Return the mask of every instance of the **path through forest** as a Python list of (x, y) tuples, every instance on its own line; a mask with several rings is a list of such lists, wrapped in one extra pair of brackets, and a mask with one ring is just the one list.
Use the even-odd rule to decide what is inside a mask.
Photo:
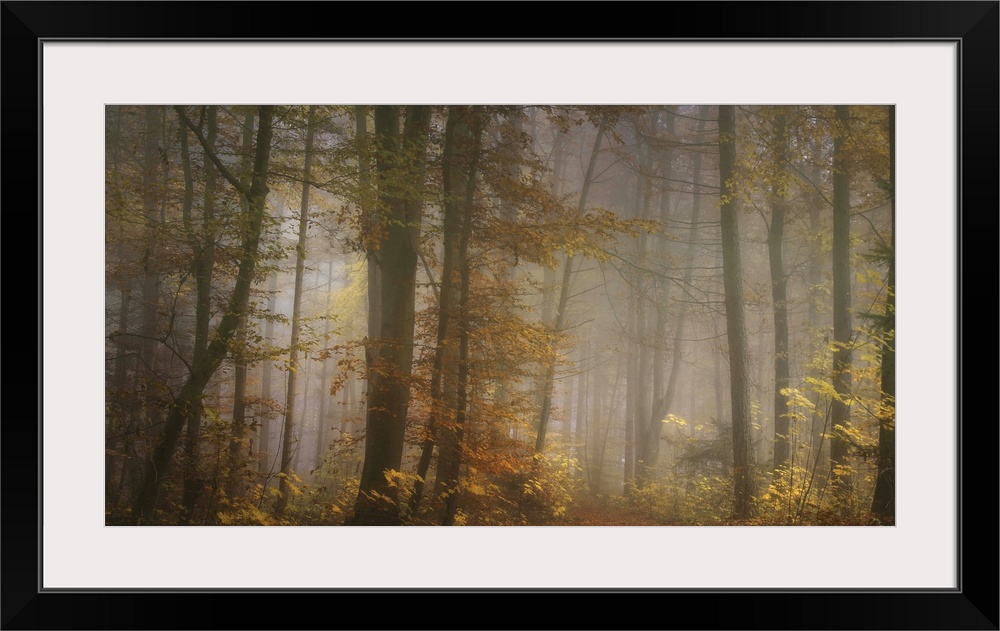
[(633, 509), (612, 503), (608, 498), (601, 497), (599, 498), (587, 497), (578, 499), (569, 509), (566, 521), (563, 525), (580, 526), (652, 526), (675, 525), (654, 520)]

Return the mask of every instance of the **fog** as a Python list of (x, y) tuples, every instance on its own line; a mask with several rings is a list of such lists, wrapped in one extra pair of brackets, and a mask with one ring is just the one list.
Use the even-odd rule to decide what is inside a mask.
[(885, 525), (894, 522), (894, 112), (892, 106), (855, 105), (457, 106), (163, 106), (106, 107), (106, 521), (107, 525)]

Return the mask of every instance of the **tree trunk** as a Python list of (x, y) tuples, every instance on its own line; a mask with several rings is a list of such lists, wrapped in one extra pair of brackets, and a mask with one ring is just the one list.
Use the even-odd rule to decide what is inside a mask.
[(355, 126), (355, 137), (358, 147), (359, 183), (361, 189), (360, 208), (362, 215), (362, 226), (365, 232), (367, 287), (367, 341), (365, 345), (366, 371), (368, 378), (368, 386), (366, 391), (370, 391), (371, 382), (374, 378), (374, 364), (377, 351), (375, 340), (379, 337), (381, 322), (381, 273), (378, 261), (378, 245), (381, 238), (382, 221), (380, 221), (381, 211), (375, 209), (372, 200), (374, 193), (369, 159), (370, 151), (367, 127), (367, 106), (354, 106)]
[(469, 113), (470, 120), (468, 138), (470, 144), (464, 181), (466, 193), (461, 215), (461, 232), (457, 258), (460, 280), (458, 311), (459, 347), (455, 419), (456, 448), (451, 460), (447, 487), (448, 491), (442, 524), (446, 526), (454, 525), (458, 504), (462, 454), (461, 447), (466, 425), (469, 405), (469, 362), (470, 321), (469, 312), (471, 272), (468, 251), (472, 232), (473, 212), (482, 125), (476, 106), (472, 106)]
[[(556, 362), (557, 357), (553, 354), (546, 367), (545, 379), (543, 385), (544, 390), (540, 412), (538, 429), (535, 446), (535, 450), (538, 454), (544, 451), (545, 441), (552, 399)], [(558, 304), (553, 325), (553, 330), (558, 333), (562, 331), (568, 306), (572, 276), (576, 260), (576, 255), (565, 257), (563, 269), (563, 275)], [(585, 211), (590, 187), (592, 183), (602, 140), (606, 130), (607, 120), (603, 116), (598, 128), (583, 185), (576, 216), (582, 216)]]
[[(211, 315), (211, 297), (215, 255), (214, 203), (216, 191), (216, 173), (207, 157), (204, 161), (204, 190), (200, 234), (191, 234), (194, 253), (193, 275), (196, 282), (196, 303), (193, 363), (199, 362), (207, 347)], [(203, 405), (200, 401), (189, 409), (184, 446), (184, 465), (181, 525), (189, 524), (195, 509), (195, 504), (205, 484), (198, 469), (198, 449), (200, 438)], [(206, 119), (207, 127), (205, 152), (214, 152), (217, 133), (217, 106), (206, 107)], [(186, 188), (192, 185), (189, 171), (185, 174)], [(187, 136), (186, 130), (182, 130), (183, 136)]]
[(629, 268), (627, 275), (630, 290), (626, 313), (626, 350), (620, 359), (626, 363), (626, 385), (624, 431), (623, 494), (630, 495), (636, 482), (636, 470), (635, 459), (637, 451), (636, 436), (637, 421), (641, 424), (641, 414), (636, 405), (638, 398), (636, 392), (641, 386), (639, 382), (639, 338), (636, 315), (639, 297), (634, 288), (637, 274)]
[[(585, 443), (586, 422), (589, 375), (590, 368), (578, 373), (576, 386), (577, 390), (573, 444), (573, 454), (579, 468), (585, 466), (586, 460), (586, 455), (583, 447)], [(585, 339), (579, 348), (581, 365), (589, 364), (590, 344), (589, 339)]]
[(774, 444), (773, 481), (779, 485), (783, 484), (791, 466), (789, 400), (784, 391), (790, 386), (789, 347), (789, 333), (787, 307), (787, 277), (784, 271), (782, 255), (786, 205), (784, 177), (787, 154), (787, 142), (784, 113), (779, 113), (774, 123), (774, 144), (776, 148), (775, 163), (779, 172), (778, 181), (771, 186), (771, 219), (767, 241), (771, 281), (774, 323), (774, 427)]
[(292, 463), (291, 468), (291, 472), (301, 471), (302, 445), (304, 441), (308, 425), (310, 396), (309, 386), (312, 363), (310, 360), (309, 352), (306, 351), (302, 365), (304, 365), (304, 380), (302, 392), (302, 396), (303, 404), (298, 423), (296, 424)]
[[(675, 321), (670, 373), (664, 390), (661, 396), (654, 398), (655, 404), (648, 422), (648, 450), (645, 455), (648, 469), (654, 470), (658, 463), (661, 436), (663, 425), (662, 421), (672, 409), (677, 390), (682, 361), (681, 349), (687, 316), (687, 308), (682, 302)], [(691, 221), (685, 258), (685, 270), (682, 283), (684, 287), (690, 287), (693, 277), (695, 253), (700, 218), (702, 197), (701, 154), (696, 152), (693, 162), (693, 193)], [(704, 133), (706, 119), (708, 115), (707, 108), (702, 106), (699, 111), (699, 119), (698, 130), (699, 136)], [(660, 221), (666, 225), (667, 217), (663, 214)], [(666, 169), (666, 177), (670, 177), (673, 169)], [(665, 310), (667, 305), (661, 305), (661, 315)], [(668, 129), (672, 132), (673, 126), (672, 121)], [(663, 379), (661, 369), (658, 381)]]
[(291, 496), (292, 452), (295, 435), (296, 380), (299, 368), (298, 356), (301, 321), (301, 305), (303, 286), (309, 211), (310, 185), (315, 125), (316, 105), (309, 106), (305, 144), (304, 169), (304, 182), (302, 188), (296, 258), (288, 374), (284, 415), (279, 489), (280, 495), (275, 507), (275, 514), (279, 517), (283, 516)]
[[(328, 417), (327, 407), (328, 399), (335, 394), (330, 392), (327, 386), (327, 360), (321, 359), (320, 394), (316, 435), (315, 467), (317, 471), (321, 468), (329, 439), (325, 430), (333, 419)], [(330, 296), (332, 291), (333, 271), (333, 258), (328, 263), (326, 291), (326, 297)], [(323, 338), (325, 344), (330, 335), (330, 321), (329, 312), (324, 312), (324, 329)]]
[(440, 442), (439, 451), (438, 480), (435, 484), (435, 495), (439, 492), (448, 473), (453, 455), (454, 441), (436, 441), (442, 421), (450, 421), (455, 402), (447, 400), (444, 379), (449, 351), (449, 338), (452, 316), (455, 305), (454, 277), (460, 261), (462, 198), (468, 185), (472, 153), (472, 132), (470, 117), (474, 115), (469, 106), (449, 106), (442, 160), (444, 194), (442, 239), (444, 252), (439, 295), (438, 324), (431, 385), (431, 410), (416, 472), (417, 476), (411, 497), (409, 510), (412, 516), (419, 507), (435, 443)]
[(380, 203), (387, 216), (386, 233), (377, 253), (381, 276), (381, 310), (378, 353), (375, 359), (375, 371), (370, 375), (366, 421), (365, 461), (355, 507), (354, 525), (399, 525), (398, 488), (391, 479), (401, 468), (413, 351), (416, 268), (422, 205), (420, 192), (424, 185), (426, 152), (431, 111), (428, 106), (408, 106), (401, 148), (399, 134), (399, 106), (376, 106), (375, 113), (378, 182)]
[(157, 174), (160, 163), (158, 136), (163, 126), (159, 106), (145, 106), (145, 130), (143, 150), (142, 201), (145, 230), (145, 244), (142, 263), (143, 267), (141, 343), (141, 360), (146, 373), (144, 402), (148, 429), (160, 425), (162, 416), (160, 404), (158, 400), (155, 374), (157, 341), (156, 339), (160, 280), (157, 258), (157, 241), (160, 225), (157, 209), (157, 201), (163, 193), (157, 184)]
[[(271, 130), (273, 106), (261, 105), (258, 110), (259, 122), (252, 180), (249, 186), (233, 177), (212, 152), (208, 154), (215, 165), (248, 201), (249, 214), (244, 225), (236, 283), (229, 298), (226, 309), (213, 338), (199, 362), (193, 365), (188, 378), (180, 390), (168, 414), (162, 435), (144, 473), (141, 488), (133, 509), (132, 525), (151, 524), (161, 483), (168, 474), (171, 459), (185, 421), (226, 354), (251, 286), (258, 255), (258, 249), (265, 212), (265, 201), (268, 190), (266, 182), (270, 156)], [(182, 121), (195, 132), (204, 147), (205, 141), (181, 109), (177, 109)]]
[[(271, 452), (271, 412), (278, 406), (271, 406), (273, 400), (272, 396), (273, 364), (270, 348), (274, 339), (274, 318), (276, 314), (276, 304), (278, 280), (276, 271), (272, 271), (269, 278), (267, 308), (264, 327), (264, 342), (269, 347), (262, 363), (261, 384), (261, 395), (262, 403), (258, 408), (257, 414), (260, 418), (258, 429), (258, 471), (263, 476), (262, 485), (262, 498), (266, 493), (270, 476), (273, 470), (274, 456)], [(282, 195), (278, 197), (276, 213), (279, 225), (283, 220), (285, 199)]]
[(883, 325), (883, 342), (881, 352), (881, 398), (879, 410), (878, 472), (871, 511), (885, 523), (893, 524), (895, 516), (895, 471), (894, 467), (895, 453), (895, 339), (895, 193), (895, 106), (889, 106), (888, 123), (889, 150), (890, 154), (889, 181), (891, 200), (892, 232), (890, 239), (889, 266), (886, 284), (887, 300)]
[(847, 434), (850, 424), (850, 404), (852, 384), (852, 342), (850, 240), (850, 197), (848, 163), (844, 145), (849, 123), (849, 107), (839, 104), (836, 108), (837, 126), (834, 137), (833, 194), (833, 301), (834, 334), (833, 384), (836, 395), (832, 403), (831, 414), (832, 439), (830, 444), (831, 462), (831, 481), (833, 485), (833, 497), (838, 510), (845, 513), (849, 512), (849, 500), (851, 492), (851, 474), (849, 470), (848, 453), (849, 440)]
[[(647, 273), (643, 271), (647, 264), (647, 235), (644, 230), (637, 238), (637, 263), (636, 332), (636, 346), (638, 351), (637, 386), (634, 390), (635, 396), (634, 432), (635, 444), (635, 483), (640, 488), (644, 488), (652, 476), (649, 468), (651, 424), (651, 398), (652, 354), (649, 342), (650, 321), (647, 313), (648, 291)], [(637, 179), (636, 196), (637, 214), (640, 219), (647, 219), (651, 193), (646, 174), (652, 165), (648, 149), (640, 146), (640, 168)]]
[[(131, 278), (123, 273), (118, 283), (120, 298), (116, 332), (114, 372), (109, 400), (114, 402), (106, 422), (105, 469), (105, 503), (108, 510), (117, 510), (117, 495), (114, 490), (125, 476), (127, 450), (132, 441), (125, 437), (132, 432), (131, 426), (134, 421), (134, 400), (126, 390), (128, 371), (133, 364), (128, 343), (129, 317), (131, 298)], [(114, 182), (120, 181), (122, 140), (122, 117), (121, 106), (107, 106), (106, 115), (108, 161), (113, 170)], [(119, 229), (117, 254), (120, 262), (125, 260), (126, 233), (123, 225)], [(121, 474), (116, 485), (116, 472), (121, 461)], [(123, 203), (116, 199), (116, 206)]]
[(729, 348), (731, 391), (731, 405), (734, 455), (734, 507), (733, 516), (737, 519), (746, 519), (757, 515), (756, 496), (756, 476), (751, 437), (751, 417), (748, 351), (744, 313), (740, 247), (736, 193), (731, 187), (736, 154), (735, 139), (735, 113), (733, 105), (720, 105), (719, 110), (720, 154), (720, 186), (722, 191), (721, 218), (724, 286), (728, 344)]
[[(662, 289), (657, 306), (657, 322), (656, 326), (657, 350), (653, 359), (653, 390), (652, 407), (648, 412), (643, 411), (643, 434), (639, 483), (642, 487), (653, 478), (658, 464), (663, 423), (662, 422), (671, 408), (677, 387), (682, 357), (680, 351), (686, 315), (686, 310), (682, 303), (675, 325), (670, 376), (664, 388), (663, 364), (664, 360), (664, 336), (666, 325), (666, 313), (669, 291)], [(689, 286), (693, 272), (694, 246), (701, 201), (700, 184), (701, 156), (699, 152), (694, 159), (694, 196), (687, 254), (687, 264), (683, 284)], [(666, 148), (662, 160), (662, 176), (667, 182), (673, 177), (672, 148)], [(665, 190), (661, 197), (660, 222), (665, 227), (669, 219), (670, 192)], [(672, 135), (674, 131), (673, 109), (668, 107), (666, 111), (666, 132)], [(698, 132), (703, 134), (705, 113), (701, 111)]]
[[(244, 470), (247, 461), (243, 456), (244, 439), (246, 434), (246, 386), (248, 366), (247, 361), (247, 313), (249, 306), (249, 293), (246, 301), (241, 307), (241, 314), (235, 335), (235, 348), (233, 355), (235, 367), (234, 402), (233, 406), (232, 433), (229, 448), (229, 471), (226, 489), (226, 494), (230, 501), (244, 492)], [(251, 156), (254, 115), (248, 112), (244, 115), (242, 143), (241, 177), (246, 179), (251, 169)], [(241, 209), (245, 215), (248, 211), (246, 200), (241, 199)]]

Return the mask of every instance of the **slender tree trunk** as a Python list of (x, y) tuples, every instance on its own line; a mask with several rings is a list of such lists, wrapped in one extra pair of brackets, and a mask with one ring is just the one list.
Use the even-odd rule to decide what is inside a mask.
[(734, 458), (734, 518), (746, 519), (757, 515), (756, 497), (757, 493), (755, 465), (751, 439), (751, 417), (749, 371), (746, 330), (743, 306), (743, 292), (736, 192), (731, 187), (736, 153), (735, 136), (735, 111), (732, 105), (720, 105), (719, 110), (720, 152), (720, 185), (723, 196), (721, 214), (724, 289), (730, 366), (732, 423)]
[(470, 317), (469, 313), (471, 272), (468, 252), (473, 220), (473, 204), (475, 196), (478, 160), (480, 152), (481, 124), (480, 115), (473, 106), (470, 112), (470, 138), (471, 144), (467, 169), (464, 177), (466, 193), (461, 218), (461, 231), (457, 265), (460, 273), (460, 283), (458, 311), (459, 346), (457, 392), (455, 417), (456, 433), (456, 449), (450, 463), (448, 491), (442, 524), (446, 526), (454, 525), (458, 505), (462, 452), (461, 447), (467, 421), (469, 402), (469, 365)]
[(367, 378), (366, 393), (371, 391), (372, 382), (375, 378), (375, 359), (377, 355), (376, 341), (380, 335), (381, 317), (381, 271), (378, 260), (378, 245), (381, 238), (382, 223), (380, 219), (381, 210), (377, 210), (373, 202), (374, 192), (370, 164), (370, 150), (367, 126), (368, 106), (354, 106), (355, 124), (355, 137), (358, 147), (359, 183), (362, 192), (360, 198), (360, 208), (362, 215), (362, 226), (365, 232), (367, 287), (367, 341), (365, 345), (366, 373)]
[[(557, 128), (552, 147), (551, 156), (553, 163), (552, 176), (550, 184), (553, 199), (560, 199), (565, 168), (565, 147), (567, 140), (567, 135), (562, 129)], [(543, 326), (553, 328), (553, 313), (556, 298), (555, 293), (557, 278), (557, 269), (546, 266), (542, 267), (542, 290), (540, 310), (540, 318)], [(533, 377), (533, 390), (534, 402), (538, 407), (540, 412), (545, 392), (545, 365), (541, 372)]]
[(831, 458), (831, 481), (833, 485), (833, 498), (840, 512), (849, 512), (849, 500), (851, 492), (851, 474), (849, 470), (848, 453), (849, 440), (847, 434), (850, 424), (850, 403), (852, 384), (852, 341), (850, 247), (850, 197), (848, 163), (845, 148), (845, 136), (848, 130), (850, 112), (848, 106), (838, 105), (836, 109), (837, 127), (834, 137), (833, 190), (833, 304), (834, 331), (833, 384), (836, 395), (832, 403), (831, 416), (832, 435), (830, 448)]
[(295, 435), (296, 379), (300, 367), (298, 358), (301, 321), (301, 305), (304, 276), (309, 209), (311, 169), (313, 157), (313, 147), (317, 107), (314, 105), (309, 107), (305, 145), (304, 170), (304, 180), (301, 198), (293, 299), (293, 306), (286, 397), (284, 415), (279, 488), (280, 494), (275, 507), (275, 514), (279, 517), (283, 516), (291, 496), (292, 452)]
[[(315, 468), (317, 471), (321, 468), (329, 439), (325, 430), (333, 419), (328, 417), (327, 406), (328, 399), (333, 395), (327, 387), (327, 362), (324, 358), (321, 362), (320, 387), (320, 394), (316, 438)], [(333, 271), (333, 258), (328, 263), (326, 291), (326, 297), (330, 296), (332, 291)], [(329, 313), (324, 313), (324, 329), (323, 338), (325, 344), (330, 335), (330, 320)]]
[[(243, 457), (244, 440), (246, 433), (246, 387), (248, 367), (247, 360), (247, 312), (249, 308), (249, 293), (246, 301), (241, 307), (241, 316), (238, 321), (235, 337), (235, 348), (233, 355), (235, 370), (234, 397), (232, 427), (232, 435), (229, 447), (229, 472), (226, 489), (226, 494), (230, 501), (244, 491), (243, 484), (245, 480), (244, 470), (250, 455)], [(252, 168), (251, 157), (254, 115), (248, 112), (244, 116), (243, 123), (241, 173), (242, 179), (248, 177)], [(246, 199), (241, 199), (241, 209), (245, 215), (248, 211)]]
[(304, 381), (302, 391), (302, 397), (303, 401), (302, 408), (295, 431), (295, 444), (291, 469), (292, 472), (301, 471), (302, 446), (307, 432), (309, 413), (309, 404), (310, 400), (309, 391), (310, 379), (312, 363), (308, 352), (306, 352), (303, 360), (304, 370)]
[[(105, 484), (105, 499), (106, 509), (117, 510), (117, 500), (114, 491), (119, 460), (121, 464), (120, 479), (125, 477), (127, 446), (131, 444), (131, 439), (126, 437), (131, 431), (134, 411), (131, 397), (127, 390), (128, 370), (132, 364), (130, 350), (128, 346), (129, 314), (131, 299), (131, 278), (123, 273), (118, 284), (120, 299), (115, 342), (116, 355), (111, 390), (108, 394), (109, 402), (114, 401), (106, 423)], [(121, 106), (112, 106), (106, 108), (109, 161), (113, 174), (113, 183), (121, 182), (122, 119)], [(123, 224), (119, 229), (118, 260), (125, 261), (125, 230)], [(113, 198), (117, 207), (124, 205), (117, 195)]]
[(115, 412), (109, 419), (107, 430), (105, 462), (105, 501), (108, 508), (116, 508), (117, 502), (111, 502), (119, 459), (121, 462), (121, 477), (125, 476), (126, 445), (132, 441), (126, 439), (125, 434), (130, 432), (132, 406), (125, 401), (128, 396), (126, 389), (129, 353), (125, 341), (128, 328), (128, 318), (130, 299), (130, 294), (127, 281), (123, 281), (120, 290), (120, 304), (118, 320), (118, 330), (120, 334), (116, 342), (115, 370), (113, 380), (113, 395), (117, 403), (114, 407)]
[(888, 130), (890, 159), (889, 182), (891, 201), (892, 233), (890, 237), (889, 267), (886, 284), (887, 300), (883, 325), (883, 337), (880, 372), (881, 384), (881, 397), (879, 411), (878, 475), (876, 481), (871, 511), (885, 523), (894, 523), (895, 513), (895, 435), (895, 258), (895, 106), (890, 105), (888, 115)]
[[(809, 260), (807, 270), (809, 300), (807, 309), (808, 325), (812, 331), (819, 331), (823, 325), (819, 311), (819, 306), (824, 299), (821, 294), (823, 281), (819, 247), (814, 247), (814, 251)], [(823, 438), (825, 420), (820, 412), (821, 395), (816, 392), (813, 413), (810, 420), (809, 454), (813, 464), (820, 462), (824, 457), (823, 448), (827, 442)], [(818, 245), (816, 240), (824, 231), (821, 221), (821, 214), (826, 202), (817, 191), (809, 191), (809, 230), (814, 239), (813, 244)], [(810, 355), (814, 357), (826, 353), (825, 343), (818, 343), (815, 339), (810, 346)], [(812, 163), (819, 164), (822, 159), (822, 152), (818, 142), (811, 145)], [(816, 183), (821, 181), (820, 168), (813, 166), (809, 172), (809, 181)], [(813, 378), (824, 378), (826, 375), (812, 374)], [(806, 458), (806, 469), (812, 469), (809, 465), (810, 458)]]
[[(415, 514), (421, 501), (425, 482), (441, 422), (450, 419), (455, 405), (445, 397), (447, 390), (444, 382), (452, 316), (455, 305), (455, 273), (458, 267), (460, 255), (462, 198), (466, 189), (472, 148), (472, 130), (470, 117), (474, 115), (471, 107), (464, 106), (449, 106), (442, 160), (444, 194), (442, 239), (444, 252), (440, 284), (437, 334), (431, 381), (431, 410), (416, 472), (417, 476), (410, 501), (410, 515)], [(438, 480), (435, 484), (435, 495), (439, 492), (448, 474), (453, 455), (455, 441), (440, 441), (439, 450)]]
[[(153, 455), (144, 473), (141, 488), (133, 509), (132, 520), (133, 525), (152, 523), (160, 486), (168, 474), (171, 459), (185, 421), (226, 354), (241, 314), (240, 308), (245, 302), (249, 293), (258, 256), (258, 249), (265, 212), (265, 201), (268, 190), (266, 182), (270, 155), (272, 114), (273, 106), (261, 105), (258, 110), (259, 118), (253, 175), (249, 186), (224, 171), (231, 184), (248, 199), (249, 215), (244, 225), (236, 283), (228, 301), (227, 307), (213, 338), (199, 362), (193, 365), (191, 372), (176, 398), (164, 424), (164, 430)], [(194, 131), (194, 126), (181, 109), (177, 108), (182, 121)], [(223, 163), (211, 152), (210, 157), (217, 168)], [(196, 131), (204, 147), (205, 139)]]
[[(578, 466), (583, 466), (587, 460), (583, 447), (585, 439), (589, 372), (592, 368), (588, 368), (580, 372), (577, 377), (577, 400), (575, 414), (575, 423), (573, 440), (574, 458), (579, 461)], [(582, 366), (589, 363), (590, 341), (585, 339), (579, 348)]]
[(626, 350), (621, 360), (626, 362), (626, 386), (624, 430), (623, 494), (630, 495), (636, 482), (636, 467), (635, 460), (637, 451), (636, 436), (636, 425), (641, 415), (636, 405), (638, 398), (635, 391), (641, 387), (639, 380), (639, 335), (637, 329), (637, 308), (639, 297), (634, 288), (636, 281), (636, 274), (630, 269), (627, 276), (630, 289), (626, 315)]
[[(649, 316), (647, 312), (648, 296), (648, 274), (642, 271), (646, 266), (648, 243), (647, 233), (641, 232), (637, 240), (637, 264), (639, 268), (637, 272), (636, 327), (638, 358), (638, 387), (634, 389), (636, 398), (634, 420), (635, 452), (635, 483), (640, 488), (644, 488), (652, 476), (649, 467), (652, 405), (651, 399), (652, 353), (649, 345), (650, 329)], [(640, 171), (637, 178), (636, 201), (639, 219), (647, 219), (651, 193), (646, 175), (651, 167), (648, 149), (640, 146)]]
[[(262, 495), (266, 493), (273, 462), (272, 445), (271, 436), (272, 432), (271, 413), (278, 406), (273, 406), (272, 386), (273, 374), (273, 361), (271, 352), (269, 348), (262, 363), (261, 384), (261, 395), (262, 403), (258, 408), (257, 414), (260, 418), (258, 429), (258, 472), (263, 476), (262, 487)], [(274, 320), (276, 313), (277, 286), (278, 282), (276, 271), (272, 271), (269, 277), (267, 308), (264, 327), (264, 341), (269, 347), (274, 343)], [(279, 224), (283, 221), (285, 198), (281, 195), (277, 202), (277, 216)]]
[(721, 422), (725, 419), (724, 402), (724, 377), (721, 365), (722, 353), (721, 337), (719, 333), (717, 323), (713, 320), (713, 325), (714, 339), (718, 342), (718, 346), (713, 349), (714, 394), (716, 418), (717, 421)]
[(378, 353), (369, 385), (366, 427), (365, 459), (355, 508), (354, 525), (399, 525), (398, 487), (392, 477), (401, 470), (413, 353), (416, 267), (422, 209), (420, 191), (424, 185), (426, 152), (431, 111), (428, 106), (408, 106), (400, 151), (399, 106), (376, 106), (375, 119), (380, 203), (387, 213), (386, 235), (377, 252), (381, 273), (381, 312)]
[[(540, 412), (539, 423), (535, 446), (535, 452), (540, 453), (544, 452), (545, 441), (552, 399), (556, 362), (556, 357), (554, 353), (550, 358), (545, 372), (544, 391)], [(563, 275), (558, 304), (552, 329), (557, 333), (562, 331), (569, 301), (571, 282), (576, 259), (574, 255), (565, 257), (563, 269)], [(590, 188), (592, 183), (602, 140), (606, 130), (607, 123), (606, 119), (602, 118), (597, 130), (595, 141), (584, 180), (576, 216), (582, 216), (585, 211)]]
[(162, 128), (162, 121), (159, 106), (145, 106), (145, 130), (143, 151), (142, 201), (145, 230), (145, 244), (142, 263), (143, 267), (141, 340), (141, 359), (145, 373), (145, 393), (144, 402), (148, 429), (160, 425), (162, 412), (158, 399), (155, 374), (157, 341), (156, 340), (160, 277), (156, 260), (158, 256), (157, 241), (160, 223), (157, 209), (159, 197), (164, 194), (157, 182), (157, 174), (160, 166), (158, 137)]
[[(682, 356), (681, 350), (687, 315), (687, 307), (682, 303), (675, 322), (670, 373), (663, 394), (654, 398), (656, 402), (648, 422), (648, 450), (645, 455), (647, 466), (650, 470), (655, 470), (659, 460), (659, 451), (663, 425), (662, 421), (672, 409), (676, 394), (681, 370)], [(702, 197), (701, 153), (696, 153), (693, 162), (693, 179), (694, 185), (691, 221), (685, 258), (685, 269), (682, 285), (690, 288), (693, 277), (695, 254)], [(704, 132), (706, 119), (708, 115), (706, 107), (700, 107), (698, 130), (699, 136)], [(673, 169), (665, 169), (668, 178)], [(667, 217), (663, 214), (661, 220), (665, 225)], [(663, 380), (661, 369), (658, 381)], [(665, 310), (665, 306), (661, 306), (661, 315)], [(671, 122), (668, 130), (674, 130)], [(665, 291), (664, 300), (668, 297)]]
[[(194, 265), (193, 273), (196, 283), (196, 303), (193, 363), (199, 362), (207, 349), (211, 314), (211, 302), (212, 282), (215, 259), (215, 232), (214, 203), (216, 191), (216, 173), (209, 159), (204, 159), (204, 192), (202, 206), (201, 235), (192, 235), (194, 250)], [(188, 525), (194, 514), (195, 505), (205, 484), (199, 471), (198, 451), (200, 439), (203, 404), (199, 401), (191, 407), (187, 423), (184, 447), (184, 474), (181, 524)], [(217, 133), (217, 106), (207, 106), (206, 119), (207, 127), (205, 152), (214, 152)], [(186, 173), (186, 186), (191, 186), (190, 173)], [(186, 139), (188, 132), (181, 130)]]
[(789, 332), (787, 306), (787, 277), (784, 271), (782, 255), (786, 205), (785, 198), (784, 165), (787, 159), (787, 142), (784, 113), (779, 113), (774, 123), (774, 143), (776, 148), (775, 163), (779, 170), (779, 179), (771, 188), (771, 219), (767, 241), (771, 280), (774, 323), (774, 431), (774, 446), (773, 481), (779, 485), (783, 484), (791, 465), (789, 401), (785, 391), (790, 386), (789, 345)]
[(606, 382), (601, 377), (606, 375), (599, 375), (594, 379), (591, 412), (588, 424), (589, 432), (587, 436), (588, 468), (588, 482), (591, 493), (595, 497), (600, 494), (601, 490), (603, 463), (600, 458), (600, 441), (602, 420), (601, 411), (603, 406), (602, 387)]
[[(657, 307), (657, 321), (656, 325), (657, 349), (653, 359), (653, 389), (652, 408), (643, 408), (642, 429), (641, 476), (638, 481), (642, 487), (653, 479), (658, 465), (663, 420), (671, 408), (677, 387), (681, 362), (681, 344), (686, 314), (685, 308), (682, 304), (675, 325), (670, 375), (664, 389), (663, 365), (664, 361), (664, 339), (666, 324), (666, 309), (669, 296), (669, 289), (661, 289)], [(701, 156), (697, 153), (694, 159), (694, 198), (687, 254), (687, 262), (683, 284), (689, 287), (693, 273), (694, 245), (701, 201), (700, 184)], [(673, 150), (667, 147), (662, 158), (662, 175), (668, 182), (673, 176)], [(660, 221), (665, 227), (669, 219), (670, 193), (665, 190), (661, 197)], [(666, 132), (672, 136), (674, 130), (674, 109), (668, 107), (666, 113)], [(703, 133), (705, 124), (705, 114), (702, 110), (698, 130), (699, 134)]]

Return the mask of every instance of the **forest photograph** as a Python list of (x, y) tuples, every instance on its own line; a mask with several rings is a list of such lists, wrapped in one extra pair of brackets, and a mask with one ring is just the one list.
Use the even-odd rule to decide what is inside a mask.
[(105, 105), (104, 523), (108, 526), (893, 526), (895, 522), (895, 106), (849, 103), (788, 105), (188, 104)]

